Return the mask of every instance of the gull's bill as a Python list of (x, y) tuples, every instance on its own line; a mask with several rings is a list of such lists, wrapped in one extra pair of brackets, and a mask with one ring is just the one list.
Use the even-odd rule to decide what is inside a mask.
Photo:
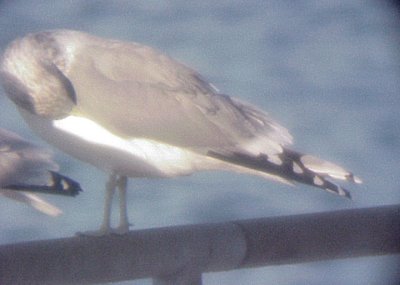
[(32, 129), (49, 142), (67, 153), (110, 173), (110, 179), (106, 186), (106, 195), (104, 213), (100, 234), (111, 232), (110, 223), (111, 203), (114, 192), (118, 188), (120, 195), (120, 223), (116, 231), (120, 233), (127, 232), (129, 225), (126, 210), (126, 177), (175, 177), (205, 170), (223, 170), (256, 175), (290, 184), (298, 182), (314, 186), (345, 197), (350, 197), (349, 192), (330, 180), (333, 179), (361, 183), (360, 179), (340, 166), (291, 149), (292, 138), (288, 131), (265, 112), (254, 106), (221, 93), (204, 79), (200, 74), (153, 48), (136, 43), (101, 38), (77, 31), (55, 30), (30, 34), (11, 43), (4, 53), (1, 63), (1, 80), (7, 95), (17, 106), (21, 114)]
[(58, 166), (53, 160), (50, 152), (41, 148), (35, 146), (22, 138), (16, 134), (0, 128), (0, 194), (8, 198), (25, 203), (46, 214), (56, 216), (62, 213), (58, 208), (50, 204), (32, 193), (41, 193), (71, 196), (76, 196), (81, 189), (78, 183), (71, 179), (58, 173)]

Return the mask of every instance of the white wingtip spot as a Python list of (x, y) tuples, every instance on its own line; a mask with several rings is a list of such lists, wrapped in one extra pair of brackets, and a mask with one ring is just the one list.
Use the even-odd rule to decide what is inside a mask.
[(313, 181), (314, 184), (318, 186), (322, 186), (324, 183), (324, 181), (318, 176), (314, 176)]
[(61, 180), (62, 190), (68, 190), (70, 186), (68, 183), (69, 182), (67, 182), (63, 179)]
[(303, 170), (298, 163), (294, 162), (293, 163), (293, 171), (298, 174), (301, 174), (305, 172)]
[(282, 163), (281, 157), (280, 159), (277, 155), (269, 155), (267, 159), (270, 162), (277, 165), (282, 165), (283, 161)]
[(363, 183), (362, 179), (356, 176), (353, 176), (353, 178), (354, 182), (358, 184), (362, 184)]

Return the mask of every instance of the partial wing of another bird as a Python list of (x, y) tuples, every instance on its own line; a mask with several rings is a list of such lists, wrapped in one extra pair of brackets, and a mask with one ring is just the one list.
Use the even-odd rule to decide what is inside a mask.
[(12, 184), (3, 186), (3, 188), (9, 190), (22, 191), (26, 191), (36, 193), (42, 193), (59, 195), (70, 196), (75, 196), (79, 194), (82, 190), (78, 182), (75, 181), (54, 171), (50, 171), (51, 178), (49, 183), (43, 185), (25, 184), (24, 183), (18, 184)]
[(15, 201), (24, 203), (45, 214), (51, 216), (58, 216), (62, 214), (61, 210), (55, 206), (47, 202), (36, 195), (35, 194), (19, 192), (13, 190), (9, 190), (4, 189), (0, 190), (0, 195), (6, 197)]
[[(40, 211), (52, 216), (60, 215), (62, 211), (32, 193), (40, 193), (53, 194), (69, 196), (76, 196), (81, 190), (80, 184), (71, 179), (56, 172), (59, 167), (53, 160), (50, 152), (41, 148), (35, 146), (14, 133), (0, 128), (0, 194), (6, 197), (29, 205)], [(31, 193), (23, 193), (18, 191), (31, 192)]]

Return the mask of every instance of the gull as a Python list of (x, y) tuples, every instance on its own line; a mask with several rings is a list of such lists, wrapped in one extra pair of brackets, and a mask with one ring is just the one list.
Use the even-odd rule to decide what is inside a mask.
[[(172, 177), (192, 174), (197, 171), (218, 170), (250, 174), (290, 184), (297, 182), (308, 184), (350, 198), (349, 192), (329, 179), (336, 179), (362, 183), (360, 179), (340, 166), (291, 149), (292, 138), (288, 131), (265, 112), (250, 104), (221, 93), (197, 72), (153, 48), (137, 43), (102, 38), (78, 31), (66, 30), (51, 30), (29, 34), (10, 43), (1, 58), (1, 75), (3, 88), (30, 127), (43, 138), (66, 153), (106, 171), (110, 175), (107, 184), (103, 220), (100, 229), (90, 234), (126, 233), (129, 229), (126, 202), (127, 177)], [(120, 196), (120, 220), (117, 228), (111, 228), (110, 222), (111, 202), (117, 188)]]
[(61, 214), (61, 210), (45, 201), (36, 195), (28, 192), (55, 194), (70, 196), (76, 196), (81, 189), (78, 183), (67, 177), (56, 172), (59, 167), (53, 160), (50, 152), (46, 150), (33, 145), (16, 134), (7, 130), (0, 128), (0, 195), (29, 205), (41, 212), (51, 216), (57, 216)]

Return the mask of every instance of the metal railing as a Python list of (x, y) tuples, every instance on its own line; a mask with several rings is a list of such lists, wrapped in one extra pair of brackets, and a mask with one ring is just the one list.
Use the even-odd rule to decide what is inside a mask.
[(172, 284), (178, 285), (191, 284), (201, 284), (201, 273), (280, 264), (298, 263), (331, 259), (393, 254), (400, 254), (400, 205), (288, 216), (210, 224), (181, 226), (134, 231), (124, 235), (110, 235), (102, 237), (76, 237), (20, 243), (0, 246), (0, 284), (85, 284), (149, 278), (153, 278), (153, 284), (161, 285)]

